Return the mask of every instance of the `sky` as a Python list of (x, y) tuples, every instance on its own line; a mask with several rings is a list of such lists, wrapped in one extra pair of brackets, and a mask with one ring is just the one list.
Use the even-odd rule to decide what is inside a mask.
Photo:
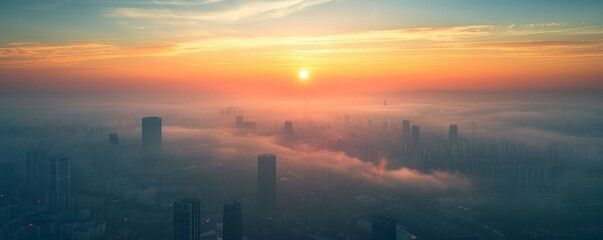
[[(287, 95), (300, 92), (327, 94), (368, 92), (373, 93), (427, 90), (529, 90), (603, 89), (603, 1), (562, 1), (394, 0), (307, 0), (241, 1), (219, 0), (100, 1), (84, 0), (2, 0), (0, 7), (0, 92), (42, 91), (187, 91)], [(311, 75), (307, 81), (300, 81), (297, 76), (304, 69)]]

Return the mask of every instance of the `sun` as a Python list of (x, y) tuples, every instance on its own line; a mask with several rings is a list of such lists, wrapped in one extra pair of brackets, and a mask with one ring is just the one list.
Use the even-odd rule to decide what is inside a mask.
[(309, 76), (309, 72), (305, 70), (301, 70), (299, 73), (299, 78), (302, 80), (306, 80)]

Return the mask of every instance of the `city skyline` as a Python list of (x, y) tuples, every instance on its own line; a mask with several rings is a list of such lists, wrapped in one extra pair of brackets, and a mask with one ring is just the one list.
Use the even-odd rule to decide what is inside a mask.
[(499, 1), (461, 0), (32, 0), (2, 0), (0, 8), (0, 240), (125, 240), (129, 239), (192, 240), (597, 240), (603, 239), (603, 120), (603, 0)]

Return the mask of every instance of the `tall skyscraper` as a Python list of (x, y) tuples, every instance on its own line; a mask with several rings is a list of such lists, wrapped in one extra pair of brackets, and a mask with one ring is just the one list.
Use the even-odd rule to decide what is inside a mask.
[(178, 200), (173, 203), (174, 240), (199, 240), (201, 236), (200, 228), (201, 224), (201, 216), (200, 199), (181, 199), (183, 200)]
[(59, 213), (66, 212), (71, 210), (71, 193), (70, 170), (69, 158), (65, 156), (57, 156), (50, 159), (50, 211), (54, 213)]
[(293, 122), (291, 121), (286, 121), (284, 125), (284, 133), (287, 134), (293, 134), (294, 132), (293, 126)]
[(402, 132), (402, 136), (404, 140), (410, 140), (410, 134), (411, 136), (410, 127), (410, 121), (408, 120), (403, 120), (402, 126), (403, 124)]
[(372, 225), (372, 240), (396, 240), (396, 221), (394, 218), (387, 216), (383, 216), (379, 215), (374, 218)]
[(345, 115), (344, 118), (344, 125), (346, 130), (350, 130), (349, 129), (350, 118), (349, 115)]
[(412, 128), (412, 146), (413, 148), (417, 148), (419, 146), (420, 142), (420, 127), (417, 125), (413, 125)]
[(261, 155), (258, 155), (258, 168), (257, 179), (258, 205), (265, 209), (275, 209), (276, 205), (276, 156), (272, 154), (265, 154)]
[(458, 128), (456, 124), (451, 124), (449, 127), (449, 143), (457, 143), (458, 141)]
[(117, 161), (119, 161), (120, 153), (120, 142), (117, 133), (111, 133), (109, 135), (108, 164), (108, 169), (109, 173), (113, 173), (116, 169)]
[(242, 116), (236, 116), (235, 120), (236, 118), (235, 124), (237, 128), (241, 127), (244, 121), (244, 117)]
[(48, 156), (48, 151), (41, 149), (31, 149), (26, 151), (25, 181), (26, 187), (26, 197), (35, 201), (42, 201), (49, 188), (49, 184), (48, 181), (50, 177), (50, 160)]
[(240, 201), (233, 201), (224, 205), (223, 214), (223, 240), (242, 240), (242, 214)]
[(145, 151), (150, 151), (154, 152), (156, 151), (160, 151), (162, 144), (162, 119), (159, 117), (143, 117), (142, 120), (142, 145)]

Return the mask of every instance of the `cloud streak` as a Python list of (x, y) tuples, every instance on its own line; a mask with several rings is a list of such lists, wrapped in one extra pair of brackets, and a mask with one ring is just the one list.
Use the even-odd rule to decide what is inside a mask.
[(171, 144), (182, 146), (195, 141), (200, 144), (195, 148), (206, 149), (211, 149), (215, 159), (231, 166), (238, 166), (244, 169), (255, 169), (255, 155), (266, 153), (272, 153), (277, 155), (279, 172), (293, 171), (306, 182), (311, 185), (332, 184), (313, 182), (310, 176), (316, 171), (325, 171), (329, 172), (333, 181), (352, 185), (369, 183), (374, 185), (398, 190), (405, 189), (414, 189), (424, 193), (439, 193), (467, 191), (470, 186), (470, 182), (462, 176), (443, 172), (435, 172), (431, 174), (423, 174), (411, 169), (403, 168), (395, 170), (384, 170), (373, 164), (350, 157), (341, 152), (314, 149), (307, 146), (302, 146), (298, 148), (290, 148), (276, 143), (275, 138), (250, 135), (241, 135), (226, 129), (194, 129), (170, 126), (164, 128), (166, 136), (170, 136)]
[[(119, 17), (135, 19), (158, 20), (185, 20), (202, 21), (216, 23), (231, 23), (252, 22), (280, 18), (332, 1), (333, 0), (280, 0), (278, 1), (248, 1), (233, 6), (224, 4), (226, 8), (208, 10), (202, 9), (191, 9), (194, 5), (189, 2), (174, 1), (170, 2), (155, 2), (157, 7), (124, 7), (114, 8), (106, 14), (111, 17)], [(201, 2), (199, 6), (216, 3), (222, 3), (224, 1), (210, 0)], [(179, 8), (184, 5), (188, 8)]]
[[(356, 54), (357, 58), (370, 57), (371, 52), (381, 59), (387, 59), (399, 56), (396, 52), (402, 52), (406, 55), (419, 57), (432, 55), (433, 51), (448, 52), (442, 56), (458, 56), (458, 51), (463, 51), (462, 55), (469, 57), (482, 55), (505, 54), (525, 57), (544, 56), (554, 56), (559, 57), (581, 55), (601, 56), (603, 49), (603, 27), (583, 28), (571, 28), (564, 32), (564, 38), (559, 37), (560, 40), (530, 40), (516, 39), (516, 34), (527, 30), (510, 30), (502, 26), (486, 25), (465, 26), (430, 28), (414, 28), (355, 32), (314, 36), (278, 36), (224, 37), (207, 38), (200, 40), (167, 44), (161, 47), (122, 47), (114, 43), (92, 42), (79, 42), (62, 45), (49, 45), (38, 43), (10, 43), (0, 47), (0, 61), (7, 63), (29, 63), (33, 64), (37, 61), (51, 64), (99, 59), (144, 56), (174, 56), (209, 52), (245, 50), (242, 55), (268, 56), (272, 58), (278, 55), (286, 57), (302, 56)], [(272, 9), (280, 9), (291, 4), (279, 3)], [(548, 33), (554, 37), (558, 30), (552, 30)], [(296, 3), (301, 6), (305, 4), (315, 4), (316, 2)], [(544, 34), (539, 29), (539, 35)], [(238, 56), (232, 56), (234, 61)], [(583, 39), (571, 39), (580, 37)]]

